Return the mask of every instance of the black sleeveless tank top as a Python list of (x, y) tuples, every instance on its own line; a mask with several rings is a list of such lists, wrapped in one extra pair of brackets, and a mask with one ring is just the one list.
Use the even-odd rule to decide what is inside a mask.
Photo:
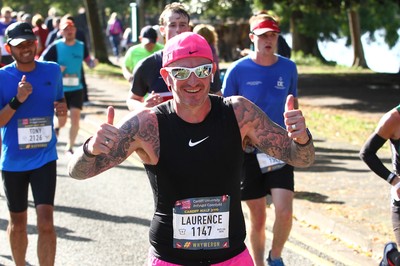
[[(210, 95), (211, 103), (211, 110), (203, 122), (194, 124), (186, 122), (177, 116), (172, 106), (172, 101), (166, 102), (154, 108), (158, 118), (160, 145), (160, 157), (157, 165), (144, 165), (152, 187), (155, 205), (155, 213), (151, 223), (150, 234), (150, 241), (153, 248), (153, 254), (162, 260), (177, 264), (188, 265), (205, 265), (217, 263), (231, 258), (242, 252), (245, 248), (244, 242), (245, 236), (245, 224), (241, 207), (240, 188), (240, 174), (243, 161), (243, 152), (240, 132), (236, 118), (230, 101), (221, 97)], [(225, 248), (209, 250), (190, 250), (174, 248), (173, 241), (173, 208), (176, 201), (189, 198), (222, 196), (227, 194), (230, 198), (229, 221), (229, 247)]]

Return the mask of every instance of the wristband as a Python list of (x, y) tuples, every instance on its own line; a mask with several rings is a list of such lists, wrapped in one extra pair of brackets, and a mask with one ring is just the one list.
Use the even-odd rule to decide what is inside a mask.
[(91, 137), (87, 139), (83, 145), (83, 151), (86, 156), (90, 158), (95, 158), (93, 157), (97, 156), (89, 152), (88, 147), (87, 148), (89, 141), (93, 138)]
[(22, 104), (17, 98), (16, 96), (12, 98), (9, 103), (10, 108), (14, 110), (17, 110)]
[(396, 176), (396, 174), (392, 172), (393, 173), (390, 173), (386, 180), (387, 180), (387, 181), (390, 185), (391, 183), (394, 179)]

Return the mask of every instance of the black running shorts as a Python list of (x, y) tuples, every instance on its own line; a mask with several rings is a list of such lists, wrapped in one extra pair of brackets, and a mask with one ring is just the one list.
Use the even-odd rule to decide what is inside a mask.
[(241, 200), (247, 200), (260, 198), (272, 193), (269, 191), (273, 188), (281, 188), (289, 190), (294, 192), (294, 167), (290, 165), (286, 164), (283, 168), (273, 171), (262, 174), (260, 168), (259, 164), (257, 160), (256, 154), (252, 154), (246, 153), (244, 159), (244, 164), (241, 180)]
[(68, 109), (73, 108), (77, 108), (81, 110), (82, 110), (84, 98), (83, 90), (75, 90), (77, 91), (65, 92), (64, 93)]
[(31, 185), (32, 193), (34, 200), (35, 207), (41, 204), (54, 205), (54, 201), (56, 186), (56, 161), (52, 161), (39, 168), (33, 170), (21, 172), (2, 171), (2, 176), (4, 189), (7, 201), (8, 208), (10, 212), (22, 212), (28, 209), (28, 190), (29, 184)]

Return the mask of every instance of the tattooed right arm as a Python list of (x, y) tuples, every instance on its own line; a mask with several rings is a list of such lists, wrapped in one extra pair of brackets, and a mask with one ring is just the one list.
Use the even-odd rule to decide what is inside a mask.
[[(103, 124), (97, 132), (88, 143), (87, 150), (88, 156), (83, 152), (83, 146), (75, 152), (68, 166), (70, 176), (77, 179), (84, 179), (92, 177), (101, 173), (121, 163), (136, 150), (148, 150), (142, 144), (146, 145), (147, 140), (140, 136), (152, 136), (153, 141), (150, 146), (154, 148), (154, 150), (158, 149), (158, 134), (157, 125), (153, 126), (156, 120), (155, 116), (149, 115), (144, 115), (145, 119), (139, 119), (139, 115), (132, 114), (118, 127), (114, 127), (111, 123)], [(141, 114), (149, 114), (149, 111), (146, 111)], [(105, 145), (105, 139), (110, 140)], [(151, 133), (149, 129), (152, 129)]]

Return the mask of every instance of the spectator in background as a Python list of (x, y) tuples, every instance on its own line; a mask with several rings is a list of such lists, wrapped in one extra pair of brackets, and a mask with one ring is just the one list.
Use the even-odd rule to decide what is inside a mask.
[(32, 21), (33, 31), (36, 36), (38, 41), (38, 45), (37, 50), (36, 59), (38, 59), (43, 51), (44, 51), (46, 47), (45, 43), (49, 32), (45, 24), (44, 25), (44, 20), (41, 14), (35, 14), (32, 19)]
[(18, 13), (18, 12), (13, 10), (11, 14), (12, 19), (15, 23), (17, 21)]
[(193, 32), (198, 34), (204, 37), (207, 41), (210, 46), (211, 49), (214, 57), (214, 61), (216, 65), (216, 70), (215, 75), (212, 80), (211, 87), (211, 91), (219, 91), (221, 90), (222, 82), (220, 78), (220, 74), (219, 61), (217, 46), (218, 48), (218, 35), (214, 27), (210, 25), (204, 24), (198, 24), (200, 25), (196, 25), (193, 29)]
[(126, 27), (123, 33), (121, 43), (121, 53), (124, 54), (125, 54), (128, 49), (134, 44), (132, 40), (132, 29), (130, 27)]
[(53, 25), (53, 29), (48, 35), (45, 43), (45, 47), (47, 47), (57, 39), (59, 38), (59, 26), (61, 19), (60, 17), (55, 17), (51, 20)]
[(118, 17), (118, 13), (117, 12), (113, 12), (110, 16), (110, 17), (107, 23), (106, 33), (109, 38), (112, 48), (113, 54), (118, 60), (120, 56), (120, 46), (123, 29), (122, 23)]
[(6, 65), (14, 61), (12, 57), (8, 51), (6, 50), (4, 46), (6, 38), (5, 35), (5, 31), (8, 26), (14, 22), (12, 18), (12, 11), (13, 11), (10, 7), (6, 6), (5, 6), (1, 8), (0, 15), (0, 47), (2, 56), (1, 57), (0, 63)]
[(129, 48), (126, 53), (124, 57), (124, 61), (122, 65), (123, 75), (130, 83), (134, 77), (132, 72), (136, 64), (141, 60), (158, 51), (163, 49), (164, 46), (156, 42), (158, 38), (156, 30), (151, 27), (153, 26), (146, 26), (141, 29), (139, 38), (140, 44), (135, 45)]
[(54, 23), (53, 20), (57, 15), (57, 9), (54, 7), (50, 7), (48, 11), (48, 16), (45, 18), (44, 23), (46, 26), (49, 32), (53, 31), (54, 27)]
[(17, 12), (17, 14), (16, 21), (21, 22), (22, 22), (22, 18), (25, 13), (25, 11), (21, 11), (23, 10)]
[(25, 22), (31, 25), (32, 25), (32, 15), (29, 13), (24, 13), (21, 20), (23, 22)]
[(78, 30), (83, 32), (85, 40), (85, 44), (86, 44), (89, 51), (91, 50), (91, 43), (89, 29), (86, 13), (86, 11), (84, 7), (80, 7), (78, 10), (78, 14), (76, 16), (75, 15), (73, 20)]

